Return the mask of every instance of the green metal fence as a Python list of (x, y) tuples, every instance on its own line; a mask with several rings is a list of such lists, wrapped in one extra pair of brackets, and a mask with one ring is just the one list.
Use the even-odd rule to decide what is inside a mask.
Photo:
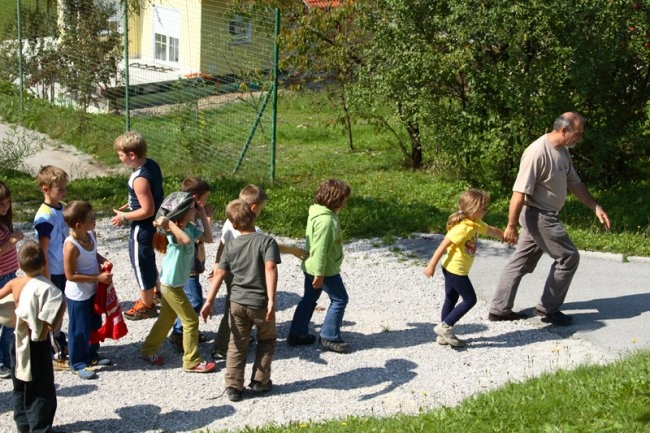
[[(91, 29), (92, 38), (82, 34), (88, 28), (60, 26), (51, 36), (24, 36), (32, 29), (33, 8), (28, 15), (23, 12), (21, 23), (16, 22), (17, 36), (12, 42), (22, 59), (16, 56), (16, 83), (24, 82), (23, 91), (51, 99), (53, 103), (71, 105), (107, 116), (123, 115), (125, 130), (140, 131), (148, 140), (150, 156), (159, 162), (165, 174), (192, 174), (209, 177), (237, 174), (243, 177), (275, 179), (275, 123), (276, 119), (278, 36), (280, 23), (278, 10), (229, 0), (167, 0), (143, 5), (136, 10), (125, 0), (103, 0), (104, 9), (97, 16), (87, 17), (85, 22), (100, 20), (99, 30)], [(76, 80), (94, 79), (91, 98), (79, 99), (81, 89), (70, 92), (60, 71), (45, 78), (50, 81), (35, 82), (36, 72), (41, 39), (54, 44), (54, 53), (67, 37), (68, 48), (77, 31), (79, 58), (74, 60), (76, 68), (89, 72)], [(84, 64), (102, 43), (107, 44), (111, 37), (119, 33), (122, 46), (115, 49), (122, 59), (106, 54), (94, 63)], [(117, 73), (110, 79), (99, 80), (91, 74), (106, 66), (103, 59), (116, 65)], [(22, 50), (17, 50), (20, 39), (32, 40), (22, 43)], [(59, 23), (66, 12), (58, 11)]]

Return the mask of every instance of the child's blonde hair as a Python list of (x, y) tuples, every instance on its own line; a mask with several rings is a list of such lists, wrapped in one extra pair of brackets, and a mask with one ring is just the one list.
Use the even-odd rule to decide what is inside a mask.
[(46, 263), (45, 255), (39, 244), (35, 240), (30, 240), (25, 242), (18, 252), (18, 262), (20, 267), (28, 276), (33, 277), (41, 274)]
[(114, 150), (120, 152), (128, 153), (133, 152), (138, 158), (142, 158), (146, 157), (147, 151), (147, 145), (145, 139), (140, 133), (133, 131), (128, 131), (118, 136), (114, 141)]
[(50, 188), (55, 185), (60, 185), (62, 182), (67, 184), (68, 180), (68, 174), (62, 169), (58, 167), (50, 165), (46, 165), (41, 167), (37, 174), (36, 178), (38, 183), (39, 188), (46, 187)]
[(465, 219), (479, 211), (484, 210), (489, 206), (490, 200), (489, 193), (475, 188), (470, 188), (462, 193), (457, 204), (457, 211), (449, 216), (446, 226), (447, 230), (458, 224)]
[(0, 181), (0, 201), (7, 199), (9, 199), (9, 206), (6, 215), (0, 215), (0, 227), (4, 227), (4, 229), (10, 231), (8, 232), (13, 232), (12, 213), (12, 207), (11, 196), (12, 198), (11, 192), (7, 185)]
[(243, 201), (249, 205), (260, 205), (268, 201), (268, 197), (264, 190), (260, 187), (253, 184), (249, 184), (240, 191), (239, 195), (239, 199)]
[(240, 199), (236, 199), (230, 202), (229, 202), (226, 208), (226, 213), (227, 217), (232, 223), (234, 228), (240, 231), (245, 230), (254, 230), (255, 226), (256, 214), (250, 209), (250, 204)]
[(90, 203), (82, 200), (76, 200), (66, 204), (66, 205), (63, 211), (63, 218), (66, 223), (70, 228), (74, 228), (77, 223), (81, 223), (85, 222), (90, 214), (92, 213), (93, 209)]

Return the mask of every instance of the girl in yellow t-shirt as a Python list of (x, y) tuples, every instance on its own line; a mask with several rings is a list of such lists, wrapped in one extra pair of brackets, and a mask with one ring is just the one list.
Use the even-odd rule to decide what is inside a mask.
[[(462, 193), (458, 202), (458, 211), (450, 215), (447, 222), (447, 234), (434, 253), (424, 272), (427, 277), (433, 277), (437, 264), (446, 251), (446, 256), (442, 264), (442, 270), (445, 280), (445, 298), (441, 315), (442, 322), (434, 327), (434, 332), (438, 335), (436, 340), (440, 345), (448, 344), (456, 347), (463, 346), (467, 343), (455, 335), (453, 328), (456, 322), (466, 314), (476, 303), (477, 299), (476, 294), (468, 275), (473, 262), (477, 246), (478, 235), (483, 234), (503, 240), (503, 232), (499, 229), (487, 225), (482, 219), (487, 211), (490, 199), (489, 194), (484, 191), (471, 188)], [(458, 303), (459, 297), (462, 297), (462, 302)]]

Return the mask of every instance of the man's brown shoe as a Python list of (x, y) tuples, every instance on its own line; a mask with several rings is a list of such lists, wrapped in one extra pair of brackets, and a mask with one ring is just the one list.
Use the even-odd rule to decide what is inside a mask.
[(529, 317), (525, 314), (511, 311), (509, 313), (499, 314), (489, 313), (488, 318), (489, 321), (510, 321), (523, 320)]

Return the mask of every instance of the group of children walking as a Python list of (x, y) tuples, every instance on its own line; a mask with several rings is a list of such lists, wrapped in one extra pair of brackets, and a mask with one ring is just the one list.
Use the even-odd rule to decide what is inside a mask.
[[(160, 167), (146, 156), (148, 146), (140, 133), (128, 132), (115, 139), (114, 146), (120, 160), (133, 170), (128, 182), (129, 203), (115, 210), (110, 222), (117, 227), (130, 224), (129, 254), (140, 296), (123, 316), (131, 320), (157, 318), (140, 350), (141, 359), (157, 367), (165, 363), (157, 351), (167, 337), (181, 352), (184, 371), (204, 374), (216, 369), (215, 360), (226, 358), (226, 396), (233, 402), (243, 398), (246, 357), (256, 327), (256, 351), (249, 389), (256, 394), (271, 390), (271, 364), (277, 340), (275, 318), (277, 283), (281, 253), (290, 253), (301, 259), (304, 276), (304, 293), (296, 308), (286, 342), (291, 346), (315, 344), (317, 337), (309, 332), (309, 324), (321, 293), (325, 292), (331, 301), (317, 339), (322, 349), (346, 354), (352, 348), (341, 336), (341, 327), (349, 296), (340, 273), (343, 256), (343, 235), (337, 213), (345, 206), (352, 190), (343, 180), (331, 179), (319, 184), (307, 219), (305, 249), (283, 245), (261, 231), (254, 223), (269, 199), (261, 188), (250, 184), (226, 208), (226, 218), (205, 301), (199, 277), (205, 270), (205, 243), (213, 243), (212, 212), (207, 202), (210, 189), (206, 181), (188, 176), (178, 190), (164, 197)], [(13, 294), (15, 315), (1, 307), (0, 377), (12, 376), (16, 396), (26, 393), (36, 396), (32, 401), (16, 398), (15, 417), (19, 431), (33, 431), (52, 424), (56, 403), (53, 382), (53, 369), (68, 368), (84, 380), (96, 376), (94, 366), (111, 364), (109, 360), (98, 355), (99, 343), (90, 336), (103, 324), (95, 306), (97, 287), (112, 285), (111, 263), (97, 252), (94, 211), (89, 203), (79, 200), (64, 204), (68, 180), (65, 171), (48, 165), (40, 170), (36, 178), (45, 198), (33, 221), (38, 241), (27, 241), (17, 252), (16, 245), (24, 236), (12, 226), (11, 194), (6, 185), (0, 182), (0, 298)], [(454, 334), (453, 327), (476, 303), (476, 295), (468, 276), (475, 252), (478, 233), (503, 238), (503, 232), (482, 222), (490, 199), (484, 191), (471, 189), (461, 194), (457, 212), (448, 217), (448, 232), (424, 271), (429, 278), (444, 255), (442, 269), (445, 279), (445, 296), (441, 323), (434, 328), (438, 343), (459, 346), (466, 344)], [(207, 338), (199, 332), (199, 318), (206, 320), (214, 315), (214, 301), (223, 282), (227, 283), (225, 309), (212, 350), (213, 362), (202, 359), (197, 345)], [(68, 339), (61, 330), (62, 316), (68, 306)], [(159, 275), (154, 249), (165, 254)], [(17, 278), (16, 272), (20, 266), (26, 276)], [(15, 340), (13, 363), (8, 355)]]

